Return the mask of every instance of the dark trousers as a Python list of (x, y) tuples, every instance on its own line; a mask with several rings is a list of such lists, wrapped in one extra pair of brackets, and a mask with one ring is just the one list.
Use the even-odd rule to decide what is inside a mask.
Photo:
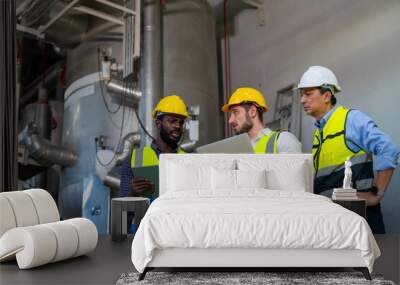
[(383, 217), (380, 204), (379, 204), (375, 206), (368, 206), (366, 211), (367, 215), (367, 221), (371, 229), (374, 234), (385, 234), (385, 228), (383, 220)]

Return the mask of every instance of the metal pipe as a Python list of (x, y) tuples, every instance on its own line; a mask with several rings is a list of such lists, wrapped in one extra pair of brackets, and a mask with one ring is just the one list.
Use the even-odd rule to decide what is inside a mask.
[(56, 146), (52, 144), (46, 140), (41, 138), (36, 134), (32, 134), (28, 139), (27, 148), (33, 158), (40, 163), (46, 165), (57, 164), (63, 166), (70, 166), (74, 165), (78, 158), (78, 156), (73, 152), (62, 147)]
[(134, 15), (136, 15), (136, 12), (130, 9), (125, 7), (109, 1), (105, 0), (95, 0), (98, 2), (103, 4), (114, 8), (127, 13)]
[[(155, 129), (153, 125), (153, 121), (151, 115), (152, 109), (155, 105), (162, 97), (163, 93), (162, 72), (162, 59), (161, 40), (162, 36), (161, 27), (161, 12), (160, 1), (156, 0), (144, 0), (143, 11), (144, 15), (143, 48), (143, 61), (142, 65), (143, 71), (143, 100), (140, 101), (139, 105), (140, 115), (143, 119), (145, 127), (151, 135), (155, 136)], [(151, 142), (151, 138), (147, 137), (141, 129), (142, 134), (145, 139), (142, 143), (148, 146)]]
[(116, 165), (121, 165), (126, 158), (131, 155), (132, 150), (134, 146), (139, 144), (141, 138), (140, 134), (136, 133), (128, 133), (123, 139), (123, 148), (121, 152), (117, 153), (115, 157)]
[(105, 185), (113, 189), (119, 189), (120, 187), (120, 177), (113, 173), (108, 173), (106, 177), (104, 178), (103, 183)]
[(115, 79), (108, 80), (110, 81), (105, 82), (107, 89), (110, 93), (110, 96), (114, 99), (120, 104), (122, 104), (126, 106), (134, 107), (140, 99), (142, 96), (141, 90), (129, 88), (125, 86), (123, 82)]
[(81, 0), (74, 0), (63, 9), (53, 18), (45, 25), (44, 26), (40, 26), (39, 29), (40, 32), (43, 32), (49, 28), (55, 22), (66, 13)]
[(77, 6), (79, 7), (74, 7), (73, 9), (83, 13), (91, 15), (116, 24), (123, 25), (123, 21), (113, 16), (88, 7), (82, 6)]
[(192, 152), (194, 151), (196, 147), (197, 141), (190, 141), (183, 143), (179, 146), (180, 148), (181, 149), (186, 152)]
[(38, 127), (37, 134), (41, 137), (46, 139), (50, 139), (51, 131), (51, 125), (50, 127), (51, 119), (51, 112), (50, 107), (48, 103), (48, 97), (47, 90), (44, 88), (40, 87), (38, 93), (39, 100), (38, 101), (35, 105), (35, 123), (36, 123)]
[(19, 134), (18, 139), (19, 143), (24, 144), (26, 147), (29, 153), (35, 160), (41, 164), (45, 165), (49, 165), (56, 164), (63, 166), (70, 166), (74, 165), (78, 158), (78, 155), (71, 151), (65, 148), (53, 145), (47, 140), (40, 137), (37, 133), (37, 126), (35, 123), (31, 123), (23, 129), (23, 131)]
[(140, 57), (141, 35), (141, 1), (143, 0), (135, 0), (135, 10), (139, 12), (138, 13), (135, 17), (134, 22), (135, 31), (134, 34), (134, 55), (133, 53), (134, 58), (138, 58)]

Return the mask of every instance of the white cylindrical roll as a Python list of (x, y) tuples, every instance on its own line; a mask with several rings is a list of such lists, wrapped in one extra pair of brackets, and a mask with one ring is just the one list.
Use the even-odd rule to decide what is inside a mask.
[(57, 243), (55, 234), (48, 228), (41, 225), (34, 226), (21, 228), (21, 231), (24, 231), (24, 240), (25, 246), (23, 251), (17, 253), (16, 257), (18, 265), (20, 269), (26, 269), (43, 265), (50, 262), (54, 257), (56, 253), (57, 247)]
[(18, 228), (14, 228), (9, 230), (0, 238), (0, 260), (1, 262), (11, 260), (15, 260), (15, 256), (17, 252), (21, 251), (24, 247), (23, 240), (22, 236), (15, 235), (19, 232), (17, 231), (15, 234), (15, 230)]
[(50, 262), (55, 257), (57, 245), (56, 237), (52, 230), (42, 225), (35, 225), (37, 226), (21, 227), (17, 227), (6, 232), (0, 240), (0, 251), (3, 257), (7, 257), (16, 253), (17, 262), (20, 269), (26, 269), (36, 267)]
[(13, 210), (15, 217), (17, 227), (22, 227), (36, 225), (39, 223), (37, 212), (32, 200), (29, 195), (21, 191), (13, 191), (9, 192), (2, 192), (3, 197), (7, 198)]
[(0, 193), (0, 238), (8, 230), (16, 227), (16, 221), (13, 210), (7, 198), (2, 195), (4, 193)]
[(64, 221), (71, 224), (77, 231), (79, 240), (78, 244), (78, 248), (74, 256), (74, 257), (82, 255), (87, 253), (95, 249), (97, 244), (98, 238), (98, 234), (97, 229), (93, 222), (85, 218), (75, 218)]
[(52, 230), (56, 236), (57, 242), (57, 248), (55, 256), (51, 262), (55, 262), (73, 257), (77, 251), (78, 247), (78, 235), (74, 227), (69, 223), (65, 221), (60, 221), (62, 222), (57, 222), (45, 224), (41, 225)]
[(38, 213), (39, 224), (49, 223), (59, 221), (60, 219), (59, 213), (55, 202), (50, 194), (46, 191), (42, 189), (31, 189), (23, 191), (23, 192), (29, 195), (33, 202), (36, 209), (37, 215)]

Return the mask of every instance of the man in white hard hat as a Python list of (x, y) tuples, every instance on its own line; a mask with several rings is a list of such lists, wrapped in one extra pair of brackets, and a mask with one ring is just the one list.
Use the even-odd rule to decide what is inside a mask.
[[(301, 97), (301, 102), (306, 113), (314, 118), (316, 127), (312, 149), (315, 171), (314, 192), (326, 196), (331, 196), (333, 188), (341, 188), (344, 176), (344, 164), (348, 157), (351, 162), (353, 188), (357, 188), (357, 195), (361, 198), (366, 199), (367, 205), (367, 219), (373, 233), (384, 233), (385, 230), (380, 205), (397, 163), (400, 153), (399, 149), (386, 134), (379, 130), (375, 122), (365, 114), (357, 110), (345, 108), (337, 104), (335, 95), (341, 91), (336, 76), (330, 69), (320, 66), (311, 66), (303, 75), (298, 85)], [(372, 155), (376, 155), (375, 168), (377, 174), (374, 180)]]

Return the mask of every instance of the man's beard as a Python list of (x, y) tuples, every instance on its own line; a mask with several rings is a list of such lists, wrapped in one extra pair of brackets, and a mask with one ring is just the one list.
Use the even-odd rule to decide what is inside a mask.
[(182, 136), (182, 134), (176, 139), (172, 139), (162, 125), (161, 124), (160, 134), (161, 138), (167, 145), (173, 149), (177, 149), (178, 145), (178, 143), (180, 140)]
[(246, 120), (243, 124), (241, 128), (237, 131), (234, 131), (236, 135), (243, 134), (243, 133), (247, 133), (253, 128), (253, 124), (248, 114), (246, 112)]

